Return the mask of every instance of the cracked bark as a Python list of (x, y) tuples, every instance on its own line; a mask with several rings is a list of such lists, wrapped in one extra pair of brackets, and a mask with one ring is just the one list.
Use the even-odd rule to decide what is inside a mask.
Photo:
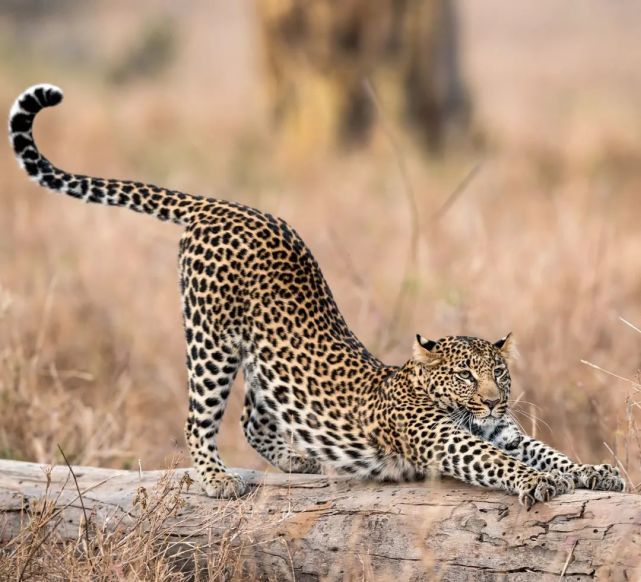
[[(641, 495), (580, 491), (525, 511), (514, 497), (469, 486), (449, 480), (399, 485), (355, 482), (342, 478), (240, 471), (249, 482), (258, 486), (248, 497), (235, 501), (209, 500), (195, 483), (183, 496), (184, 505), (169, 523), (171, 543), (181, 542), (203, 547), (233, 530), (242, 572), (252, 578), (311, 580), (363, 579), (368, 580), (497, 580), (524, 581), (558, 578), (563, 571), (568, 579), (641, 580)], [(132, 503), (141, 485), (151, 493), (163, 472), (133, 472), (81, 467), (75, 468), (85, 507), (96, 527), (133, 519), (138, 510)], [(45, 492), (46, 478), (41, 465), (0, 460), (0, 545), (18, 532), (26, 508), (37, 508)], [(82, 511), (67, 467), (55, 467), (49, 493), (64, 517), (58, 529), (63, 539), (77, 540)], [(178, 480), (186, 470), (178, 469), (173, 478)]]

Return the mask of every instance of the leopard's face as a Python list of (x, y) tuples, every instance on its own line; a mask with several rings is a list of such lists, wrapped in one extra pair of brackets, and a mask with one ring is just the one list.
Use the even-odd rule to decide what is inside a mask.
[(418, 364), (416, 368), (416, 385), (417, 389), (426, 391), (439, 405), (455, 414), (459, 412), (468, 412), (474, 419), (493, 418), (501, 418), (507, 410), (511, 381), (508, 364), (515, 351), (513, 339), (509, 335), (494, 343), (478, 338), (462, 336), (446, 337), (435, 342), (418, 336), (414, 351), (414, 359)]

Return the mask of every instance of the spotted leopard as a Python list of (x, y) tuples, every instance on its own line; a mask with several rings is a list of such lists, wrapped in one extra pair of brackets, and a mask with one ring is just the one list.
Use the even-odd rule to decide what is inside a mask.
[(617, 470), (607, 465), (582, 465), (522, 433), (507, 413), (510, 379), (508, 368), (515, 345), (511, 335), (493, 343), (477, 338), (459, 336), (433, 341), (417, 336), (412, 357), (402, 366), (387, 366), (370, 353), (349, 329), (311, 252), (293, 229), (280, 219), (241, 204), (178, 192), (138, 182), (98, 178), (69, 173), (54, 167), (39, 151), (31, 135), (34, 117), (42, 108), (59, 104), (63, 92), (51, 85), (36, 85), (18, 96), (8, 118), (10, 141), (21, 166), (38, 184), (87, 202), (126, 207), (184, 227), (179, 253), (180, 283), (187, 348), (189, 411), (185, 433), (191, 456), (207, 495), (233, 498), (247, 489), (240, 477), (228, 471), (217, 452), (216, 439), (234, 378), (242, 369), (246, 391), (242, 425), (247, 440), (267, 461), (287, 472), (319, 473), (324, 466), (362, 478), (388, 480), (419, 479), (433, 469), (475, 485), (502, 489), (518, 495), (526, 507), (577, 487), (622, 491), (623, 482)]

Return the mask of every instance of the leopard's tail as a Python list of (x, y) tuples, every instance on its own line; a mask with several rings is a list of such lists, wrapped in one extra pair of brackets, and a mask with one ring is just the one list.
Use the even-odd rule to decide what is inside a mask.
[(58, 87), (47, 84), (38, 84), (27, 89), (15, 101), (10, 111), (9, 120), (9, 139), (19, 163), (31, 178), (41, 185), (50, 189), (85, 201), (114, 206), (121, 206), (182, 225), (187, 225), (193, 217), (210, 203), (209, 199), (137, 182), (98, 178), (65, 172), (57, 168), (40, 153), (33, 138), (32, 129), (35, 116), (41, 109), (59, 104), (63, 98), (63, 93)]

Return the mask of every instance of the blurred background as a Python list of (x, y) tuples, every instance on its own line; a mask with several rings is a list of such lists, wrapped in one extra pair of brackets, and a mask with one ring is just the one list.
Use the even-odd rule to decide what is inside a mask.
[[(635, 485), (641, 480), (640, 388), (641, 333), (620, 319), (641, 326), (641, 5), (630, 1), (463, 2), (399, 0), (310, 0), (195, 0), (186, 5), (176, 0), (0, 0), (0, 111), (6, 112), (19, 92), (35, 82), (54, 82), (66, 91), (65, 103), (37, 118), (37, 141), (46, 155), (63, 169), (99, 176), (137, 179), (187, 191), (235, 200), (281, 216), (296, 228), (318, 259), (350, 326), (377, 357), (396, 365), (408, 358), (415, 332), (431, 338), (463, 333), (495, 340), (512, 330), (523, 354), (514, 371), (513, 395), (523, 428), (584, 462), (619, 462)], [(180, 229), (133, 213), (87, 205), (40, 190), (19, 171), (5, 140), (0, 149), (0, 457), (59, 463), (58, 442), (72, 462), (117, 467), (163, 468), (176, 455), (187, 465), (183, 435), (187, 398), (176, 258)], [(262, 460), (246, 445), (238, 424), (242, 389), (239, 383), (225, 418), (219, 446), (230, 465), (264, 468)]]

